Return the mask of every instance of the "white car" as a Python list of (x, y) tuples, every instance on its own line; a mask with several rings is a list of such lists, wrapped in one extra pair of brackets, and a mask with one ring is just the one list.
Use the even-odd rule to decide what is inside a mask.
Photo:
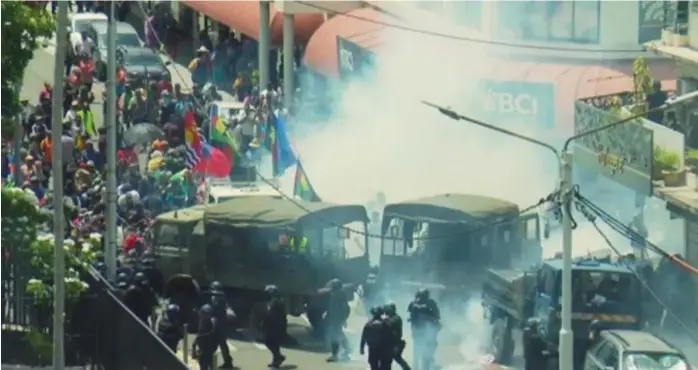
[(74, 48), (81, 43), (82, 38), (81, 36), (81, 32), (86, 31), (94, 24), (99, 23), (108, 23), (108, 18), (105, 14), (101, 13), (78, 13), (71, 16), (70, 21), (70, 42), (72, 47)]

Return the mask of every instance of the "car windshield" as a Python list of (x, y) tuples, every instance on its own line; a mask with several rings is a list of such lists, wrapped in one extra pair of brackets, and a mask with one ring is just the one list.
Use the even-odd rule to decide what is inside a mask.
[[(134, 47), (141, 47), (141, 43), (139, 38), (137, 34), (128, 33), (126, 34), (117, 34), (116, 42), (117, 46)], [(98, 42), (100, 46), (105, 47), (107, 46), (107, 34), (98, 34)]]
[(124, 64), (129, 65), (153, 66), (157, 66), (161, 64), (161, 60), (159, 59), (157, 55), (148, 53), (149, 54), (143, 53), (128, 53), (128, 50), (125, 55)]
[(687, 363), (683, 357), (675, 354), (657, 353), (630, 353), (625, 355), (624, 368), (626, 370), (688, 370), (689, 368)]
[(100, 22), (104, 22), (103, 20), (91, 19), (84, 19), (80, 20), (75, 20), (74, 22), (74, 26), (73, 31), (76, 32), (80, 33), (84, 31), (87, 31), (92, 24)]

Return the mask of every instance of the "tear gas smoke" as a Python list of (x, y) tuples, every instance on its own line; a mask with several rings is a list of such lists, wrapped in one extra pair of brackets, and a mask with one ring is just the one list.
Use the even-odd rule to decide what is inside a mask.
[[(369, 204), (378, 192), (384, 192), (388, 203), (445, 193), (469, 193), (504, 198), (525, 208), (555, 190), (558, 177), (557, 161), (548, 151), (517, 139), (464, 122), (454, 121), (419, 103), (420, 99), (429, 100), (470, 115), (483, 101), (484, 92), (477, 88), (482, 79), (497, 79), (489, 67), (496, 61), (478, 44), (470, 44), (383, 27), (375, 62), (369, 72), (343, 81), (333, 81), (330, 90), (339, 92), (330, 115), (323, 123), (308, 123), (318, 112), (302, 111), (290, 129), (292, 142), (315, 189), (323, 199), (331, 202)], [(452, 330), (461, 331), (459, 351), (465, 357), (477, 357), (487, 333), (478, 296), (466, 305), (465, 311), (444, 314), (445, 324)], [(609, 181), (596, 179), (578, 183), (583, 193), (622, 221), (629, 221), (636, 212), (633, 192)], [(668, 214), (656, 200), (647, 200), (646, 220), (651, 240), (671, 251), (680, 251), (683, 224), (670, 223)], [(575, 255), (607, 248), (603, 238), (577, 213), (578, 228), (573, 233)], [(563, 135), (555, 129), (521, 125), (514, 122), (493, 122), (516, 132), (558, 143)], [(544, 255), (550, 257), (561, 250), (561, 233), (555, 229), (544, 243)], [(619, 249), (629, 251), (629, 242), (612, 232), (608, 232)], [(281, 180), (284, 189), (292, 189), (293, 170)], [(410, 26), (423, 29), (434, 29), (433, 20), (424, 25), (416, 21)], [(302, 85), (305, 95), (328, 93), (308, 91), (311, 87)], [(415, 292), (403, 292), (408, 299)]]

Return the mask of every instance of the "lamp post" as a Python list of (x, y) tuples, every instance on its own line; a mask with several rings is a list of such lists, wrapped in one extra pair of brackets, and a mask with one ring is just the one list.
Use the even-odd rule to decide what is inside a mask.
[(679, 96), (652, 110), (624, 118), (607, 125), (576, 134), (565, 140), (561, 155), (552, 145), (460, 114), (452, 110), (425, 101), (421, 102), (426, 105), (437, 109), (441, 114), (456, 120), (464, 120), (501, 133), (545, 148), (554, 153), (559, 163), (560, 193), (563, 199), (562, 238), (562, 261), (562, 291), (561, 328), (559, 334), (558, 352), (559, 356), (559, 370), (574, 369), (574, 352), (573, 347), (572, 314), (572, 219), (571, 215), (573, 158), (572, 153), (569, 149), (571, 142), (577, 139), (616, 127), (643, 117), (649, 113), (666, 110), (671, 106), (685, 103), (698, 98), (698, 90), (691, 93)]
[(56, 24), (57, 24), (55, 61), (54, 70), (54, 85), (52, 95), (52, 130), (51, 134), (52, 146), (52, 162), (54, 222), (54, 275), (53, 302), (54, 306), (53, 325), (53, 370), (61, 370), (65, 366), (64, 343), (65, 284), (65, 253), (63, 249), (64, 233), (63, 165), (62, 150), (62, 125), (63, 111), (62, 107), (64, 90), (63, 82), (65, 61), (68, 44), (67, 32), (68, 20), (68, 2), (58, 2)]
[(107, 74), (106, 78), (107, 106), (106, 118), (105, 123), (107, 134), (106, 196), (107, 200), (106, 208), (106, 216), (105, 261), (107, 269), (106, 277), (113, 282), (116, 278), (117, 240), (117, 208), (116, 201), (117, 196), (116, 191), (117, 186), (116, 181), (117, 122), (116, 115), (116, 54), (117, 50), (116, 43), (116, 37), (115, 2), (111, 1), (109, 6), (111, 7), (111, 15), (108, 21), (107, 30)]

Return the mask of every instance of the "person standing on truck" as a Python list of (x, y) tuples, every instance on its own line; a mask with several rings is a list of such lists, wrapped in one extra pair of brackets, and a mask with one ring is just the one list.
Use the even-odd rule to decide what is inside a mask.
[(411, 367), (407, 363), (402, 356), (406, 343), (403, 338), (403, 320), (396, 311), (396, 305), (393, 303), (389, 303), (384, 308), (385, 319), (392, 332), (393, 347), (394, 349), (392, 353), (392, 360), (398, 364), (403, 370), (411, 370)]
[(285, 305), (280, 294), (277, 286), (273, 285), (268, 285), (265, 290), (269, 297), (265, 318), (263, 324), (264, 343), (272, 355), (272, 361), (268, 366), (273, 368), (277, 368), (285, 361), (286, 357), (281, 354), (280, 347), (282, 341), (285, 337), (287, 332), (287, 317)]
[[(343, 330), (345, 326), (350, 313), (350, 309), (346, 294), (342, 289), (343, 284), (340, 280), (335, 278), (328, 283), (330, 289), (328, 306), (325, 317), (325, 321), (327, 333), (331, 347), (331, 356), (326, 360), (329, 362), (336, 362), (340, 360), (349, 360), (349, 351), (348, 342)], [(340, 348), (343, 351), (340, 357)]]
[(218, 345), (219, 346), (224, 363), (219, 367), (222, 369), (230, 369), (234, 368), (233, 361), (227, 342), (227, 329), (228, 317), (234, 317), (234, 314), (232, 310), (228, 305), (225, 298), (225, 294), (221, 283), (217, 281), (211, 282), (210, 293), (210, 305), (213, 310), (213, 315), (217, 322), (215, 334)]
[(360, 343), (360, 354), (364, 355), (366, 346), (368, 346), (368, 363), (371, 370), (388, 370), (391, 368), (392, 356), (392, 343), (393, 341), (391, 328), (383, 316), (383, 309), (379, 307), (370, 308), (371, 317), (365, 325), (362, 332)]
[(440, 329), (440, 311), (435, 301), (431, 299), (428, 289), (420, 289), (416, 294), (414, 300), (408, 305), (409, 319), (411, 326), (414, 345), (413, 356), (413, 366), (418, 370), (430, 370), (433, 365), (434, 359), (434, 354), (436, 349), (438, 332)]

